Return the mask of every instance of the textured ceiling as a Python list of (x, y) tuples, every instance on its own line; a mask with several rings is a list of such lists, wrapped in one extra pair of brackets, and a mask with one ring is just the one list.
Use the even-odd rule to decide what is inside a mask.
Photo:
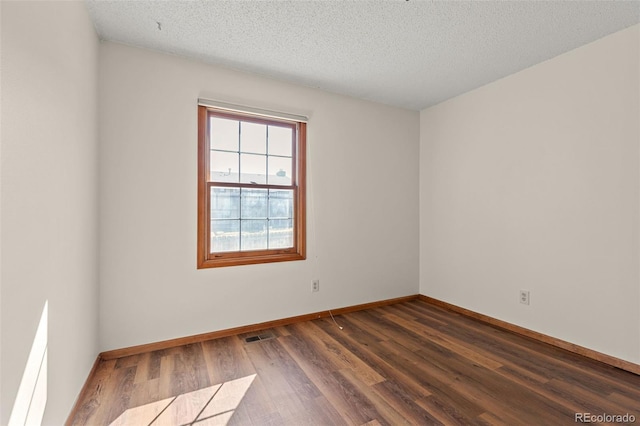
[(85, 0), (100, 38), (140, 47), (176, 54), (351, 96), (416, 110), (430, 106), (640, 22), (640, 1), (634, 1), (372, 1), (159, 1)]

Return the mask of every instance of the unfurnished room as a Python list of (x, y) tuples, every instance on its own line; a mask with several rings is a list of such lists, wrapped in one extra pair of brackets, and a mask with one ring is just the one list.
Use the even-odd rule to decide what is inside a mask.
[(547, 425), (640, 423), (640, 1), (441, 1), (111, 0), (0, 1), (0, 425), (194, 425)]

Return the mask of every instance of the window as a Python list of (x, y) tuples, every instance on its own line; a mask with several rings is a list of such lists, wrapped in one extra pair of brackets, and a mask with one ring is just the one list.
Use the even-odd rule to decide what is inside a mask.
[(204, 268), (297, 260), (305, 259), (305, 183), (306, 179), (305, 162), (306, 126), (304, 122), (229, 111), (199, 105), (198, 122), (198, 232), (197, 264), (199, 269)]

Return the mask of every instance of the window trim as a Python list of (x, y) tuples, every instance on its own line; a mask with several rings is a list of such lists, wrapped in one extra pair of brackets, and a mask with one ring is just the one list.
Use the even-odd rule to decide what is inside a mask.
[[(246, 113), (232, 112), (221, 109), (199, 105), (198, 110), (198, 202), (197, 237), (197, 269), (301, 260), (306, 259), (306, 123), (297, 121), (262, 117)], [(294, 225), (293, 247), (289, 248), (215, 253), (210, 253), (210, 186), (248, 187), (253, 188), (272, 188), (276, 185), (215, 184), (209, 181), (209, 158), (210, 144), (208, 128), (208, 123), (210, 114), (264, 124), (278, 122), (295, 125), (296, 137), (292, 152), (293, 170), (292, 183), (294, 195)]]

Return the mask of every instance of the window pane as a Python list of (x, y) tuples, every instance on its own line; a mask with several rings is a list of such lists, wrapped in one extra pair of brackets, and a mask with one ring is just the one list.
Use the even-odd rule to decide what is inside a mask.
[(240, 220), (211, 220), (211, 236), (210, 249), (211, 253), (219, 252), (240, 251), (240, 240), (239, 236), (240, 224)]
[(269, 190), (269, 219), (289, 219), (293, 218), (293, 190)]
[(241, 217), (244, 219), (266, 219), (268, 210), (268, 190), (264, 189), (242, 189), (241, 193), (242, 195)]
[(292, 181), (292, 159), (283, 157), (274, 157), (268, 156), (268, 169), (269, 173), (268, 178), (268, 183), (272, 185), (291, 185)]
[(215, 117), (211, 117), (210, 126), (210, 145), (211, 149), (227, 150), (232, 151), (239, 151), (239, 121)]
[(269, 220), (269, 249), (282, 248), (286, 248), (293, 247), (293, 220)]
[(232, 153), (217, 151), (210, 151), (210, 181), (215, 182), (233, 182), (237, 183), (239, 179), (239, 153)]
[(228, 188), (212, 187), (210, 196), (211, 220), (228, 219), (240, 219), (240, 189), (234, 188)]
[(266, 156), (262, 155), (244, 154), (240, 154), (240, 166), (241, 174), (240, 178), (242, 183), (249, 183), (266, 184)]
[(292, 129), (287, 127), (268, 126), (268, 154), (271, 155), (292, 156)]
[(241, 251), (267, 249), (267, 220), (242, 220), (241, 239)]
[(266, 125), (246, 122), (241, 123), (241, 143), (240, 148), (242, 152), (251, 153), (266, 154)]

